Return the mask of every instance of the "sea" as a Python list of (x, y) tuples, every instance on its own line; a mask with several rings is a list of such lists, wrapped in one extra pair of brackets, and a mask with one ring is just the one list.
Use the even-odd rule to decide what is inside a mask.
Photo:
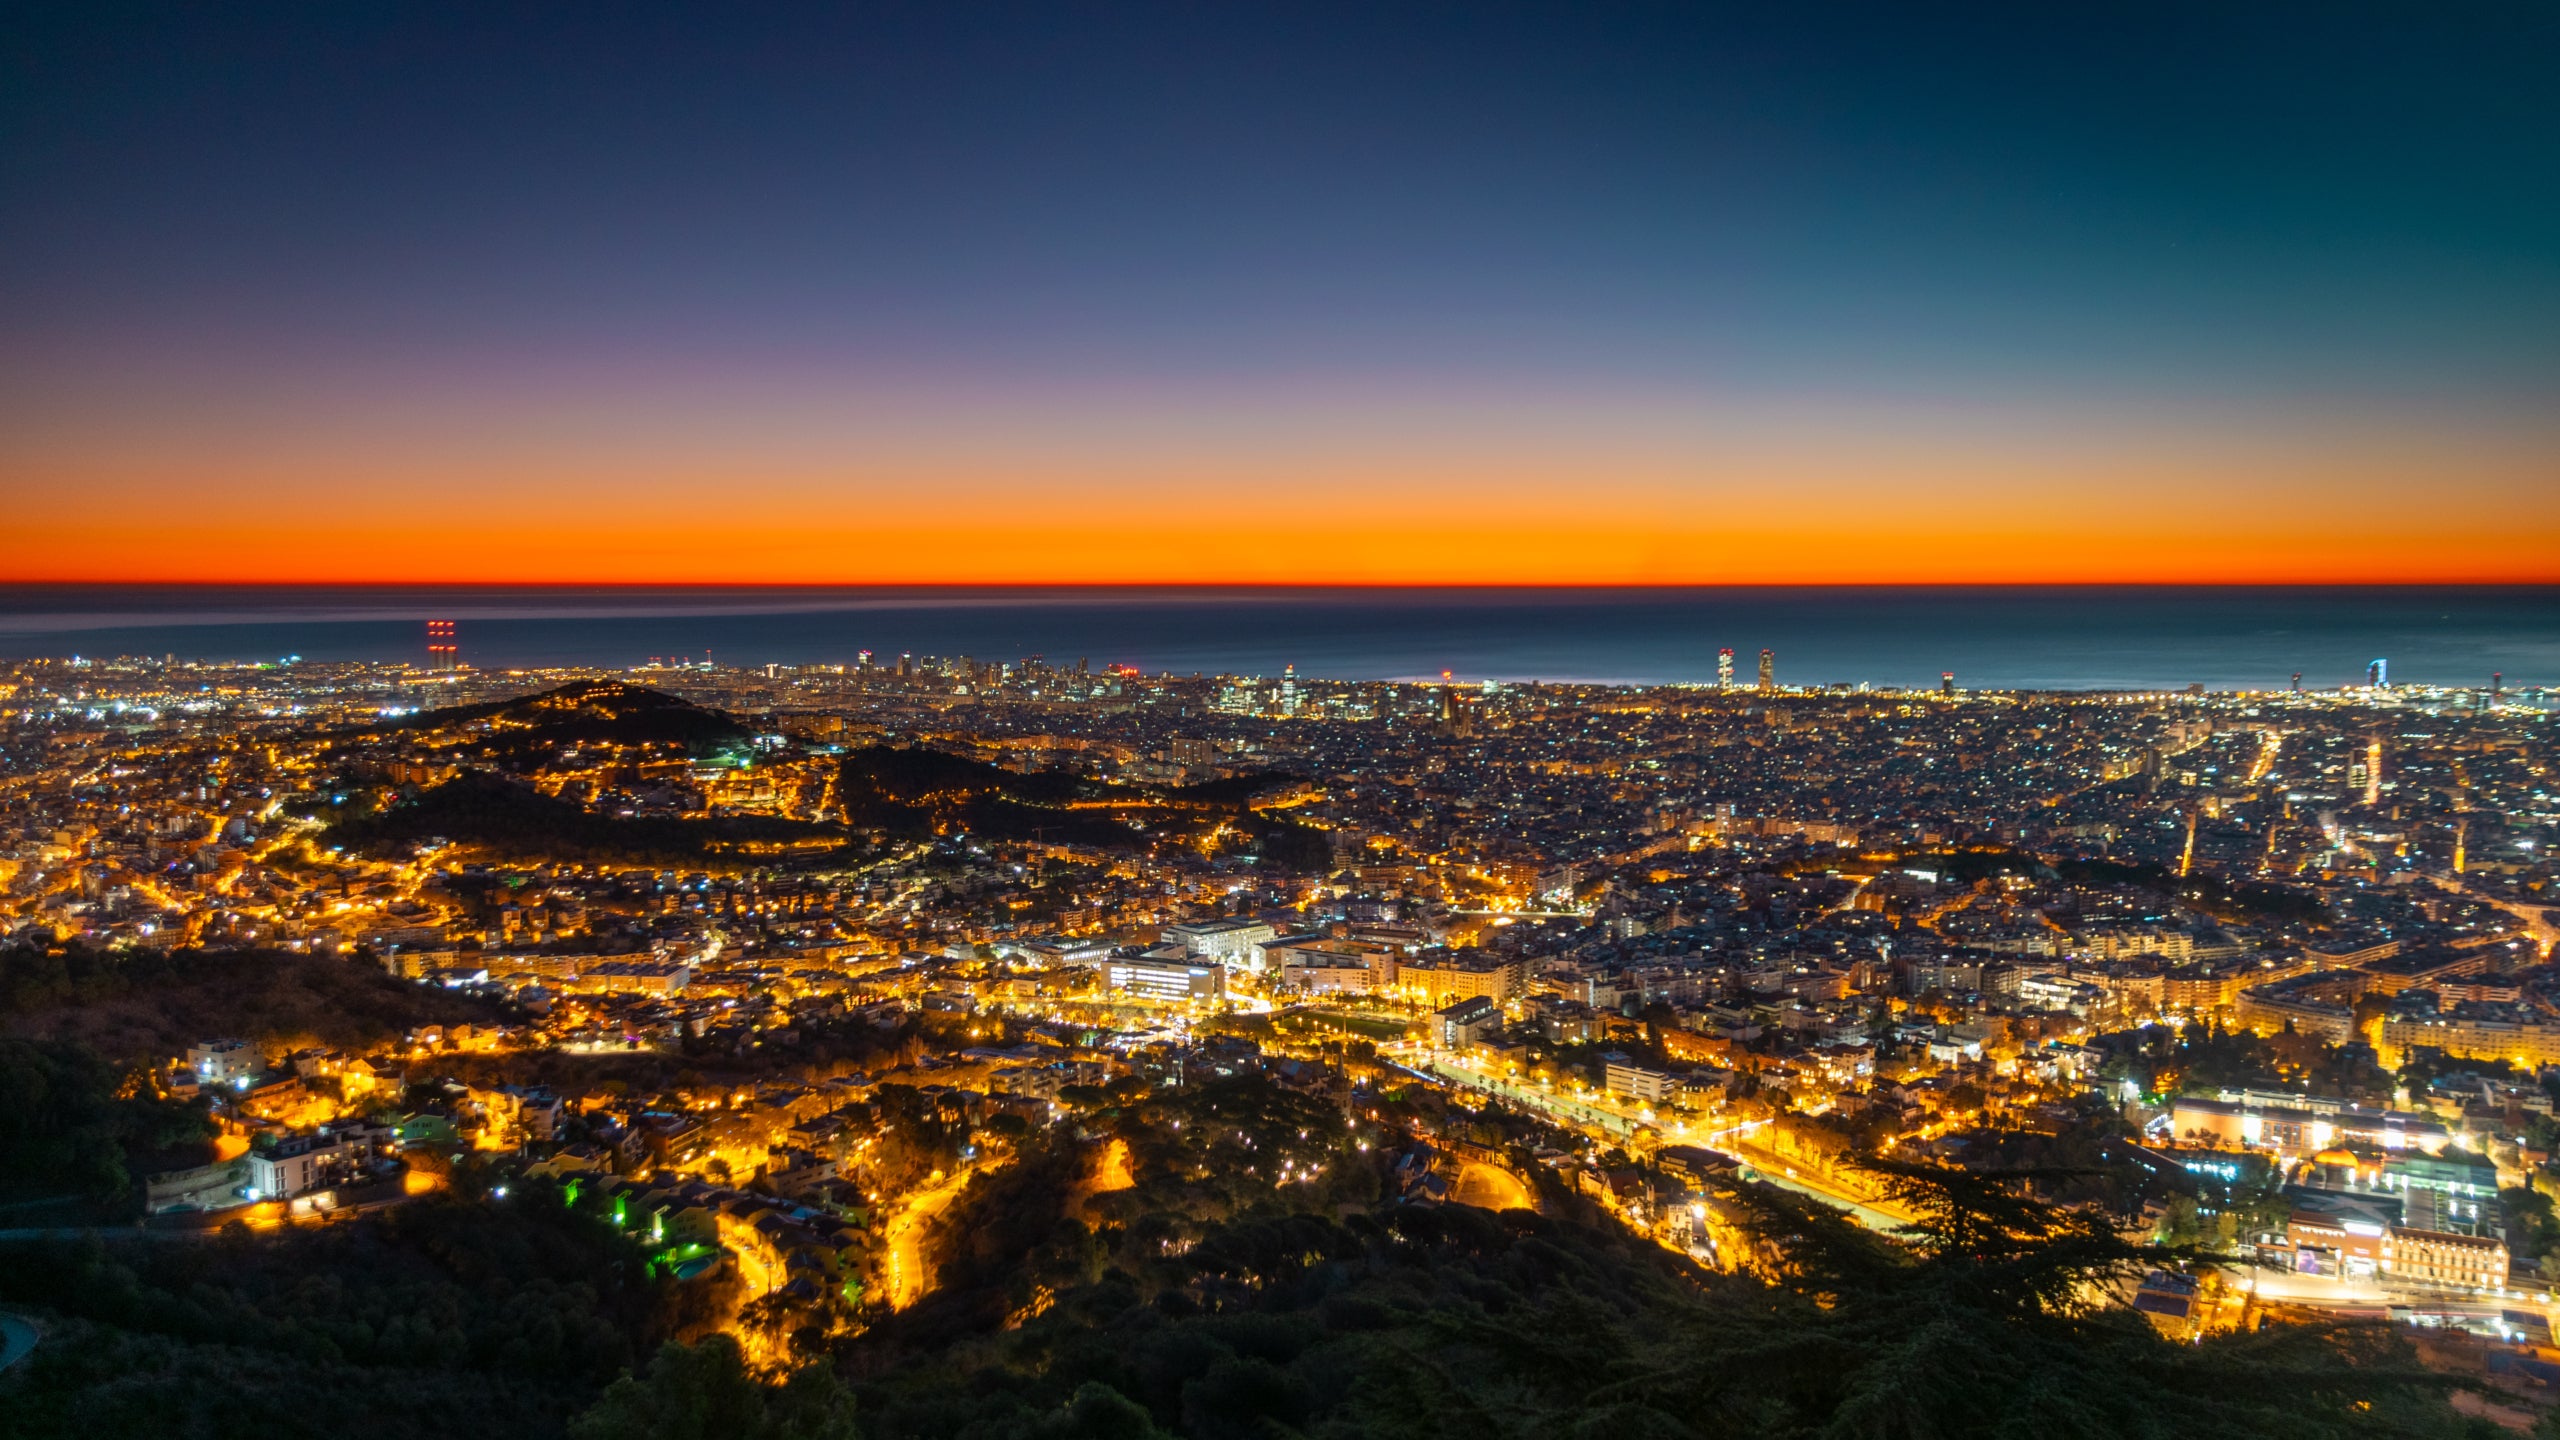
[(462, 661), (478, 668), (853, 664), (865, 650), (885, 664), (901, 654), (1133, 666), (1155, 672), (1355, 679), (1695, 683), (1714, 679), (1719, 649), (1731, 648), (1738, 682), (1751, 685), (1766, 648), (1778, 683), (1934, 687), (1948, 674), (1964, 689), (2258, 690), (2362, 684), (2377, 659), (2395, 684), (2560, 688), (2560, 587), (1740, 587), (1565, 589), (1125, 587), (1121, 588), (366, 587), (0, 585), (0, 657), (165, 657), (201, 661), (426, 661), (425, 622), (453, 620)]

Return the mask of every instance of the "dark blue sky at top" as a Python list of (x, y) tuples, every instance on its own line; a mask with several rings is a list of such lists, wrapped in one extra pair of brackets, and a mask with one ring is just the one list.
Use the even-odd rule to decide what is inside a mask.
[(2560, 398), (2560, 10), (2547, 5), (1739, 6), (489, 6), (429, 3), (236, 6), (17, 5), (0, 28), (0, 363), (22, 370), (61, 355), (225, 355), (245, 366), (387, 351), (510, 362), (680, 346), (713, 362), (951, 374), (1662, 376), (1797, 391), (1957, 386), (2220, 395), (2383, 395), (2521, 410)]

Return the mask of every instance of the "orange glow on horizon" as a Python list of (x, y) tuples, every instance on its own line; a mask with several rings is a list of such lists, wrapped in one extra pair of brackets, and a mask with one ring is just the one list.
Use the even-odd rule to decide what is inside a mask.
[(786, 539), (733, 533), (688, 543), (649, 534), (545, 536), (531, 554), (508, 546), (470, 552), (358, 530), (299, 532), (290, 538), (248, 531), (197, 533), (197, 543), (149, 554), (129, 544), (47, 543), (3, 578), (20, 583), (715, 585), (956, 585), (1531, 586), (1875, 584), (2143, 584), (2560, 583), (2560, 533), (2489, 546), (2473, 535), (2448, 534), (2385, 547), (2324, 535), (2281, 550), (2235, 541), (2205, 545), (2165, 537), (1963, 532), (1880, 535), (1758, 532), (1444, 532), (1423, 539), (1399, 533), (1274, 531), (1257, 540), (1262, 553), (1230, 553), (1183, 563), (1162, 558), (1204, 545), (1201, 531), (1171, 530), (1068, 534), (1052, 531), (804, 532)]
[(1164, 558), (1207, 545), (1200, 530), (803, 532), (784, 538), (731, 532), (685, 540), (642, 533), (545, 535), (527, 551), (510, 546), (470, 551), (359, 530), (301, 531), (289, 538), (247, 529), (196, 533), (196, 543), (147, 552), (129, 544), (44, 543), (33, 563), (13, 563), (7, 581), (25, 583), (1070, 586), (1609, 586), (1897, 584), (2560, 584), (2560, 533), (2491, 545), (2464, 533), (2408, 538), (2386, 548), (2328, 534), (2279, 549), (2238, 540), (2209, 545), (2158, 534), (2091, 536), (2051, 533), (1911, 532), (1886, 535), (1807, 532), (1444, 531), (1426, 538), (1391, 532), (1271, 530), (1247, 550), (1184, 562)]
[(844, 463), (808, 447), (713, 460), (700, 451), (616, 453), (591, 446), (405, 447), (389, 460), (356, 444), (301, 449), (0, 448), (0, 493), (12, 498), (0, 580), (76, 582), (1057, 585), (1638, 585), (1908, 583), (2560, 583), (2560, 507), (2549, 502), (2557, 467), (2538, 436), (2478, 446), (2338, 434), (2284, 443), (2045, 434), (2001, 445), (1889, 436), (1672, 445), (1447, 447), (1347, 455), (1321, 447), (1128, 455), (1107, 440), (1044, 453), (892, 450)]

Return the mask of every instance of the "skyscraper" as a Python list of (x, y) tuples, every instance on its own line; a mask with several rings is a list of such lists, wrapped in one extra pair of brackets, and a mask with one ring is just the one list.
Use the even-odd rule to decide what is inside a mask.
[(2376, 689), (2387, 688), (2388, 684), (2387, 673), (2387, 658), (2376, 658), (2368, 664), (2368, 687)]
[(1717, 687), (1722, 690), (1729, 690), (1733, 683), (1734, 652), (1732, 647), (1721, 647), (1718, 653), (1717, 668)]
[(1760, 651), (1757, 689), (1764, 693), (1774, 691), (1774, 651), (1768, 647)]
[(1941, 695), (1950, 697), (1954, 694), (1953, 673), (1949, 672), (1942, 672), (1941, 679)]
[(458, 648), (455, 622), (450, 620), (430, 620), (426, 622), (427, 636), (427, 649), (430, 669), (449, 671), (458, 668)]

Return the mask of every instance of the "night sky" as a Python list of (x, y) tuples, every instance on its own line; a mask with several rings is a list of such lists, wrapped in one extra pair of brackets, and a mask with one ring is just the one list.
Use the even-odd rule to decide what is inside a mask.
[(2560, 580), (2560, 11), (2546, 5), (2396, 6), (1071, 6), (939, 3), (840, 7), (12, 6), (0, 38), (0, 578), (777, 581)]

